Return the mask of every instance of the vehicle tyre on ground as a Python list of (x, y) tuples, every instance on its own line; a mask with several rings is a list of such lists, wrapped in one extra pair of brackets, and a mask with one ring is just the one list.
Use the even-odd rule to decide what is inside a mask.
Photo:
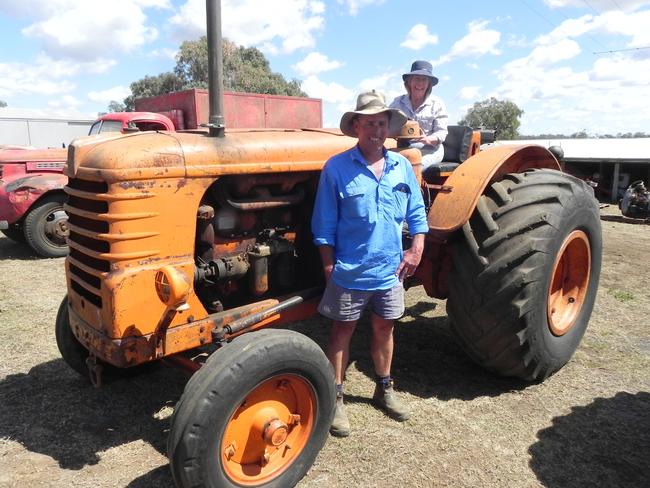
[[(62, 358), (71, 368), (91, 382), (88, 367), (86, 361), (89, 356), (89, 351), (79, 341), (73, 333), (70, 325), (69, 314), (68, 297), (66, 296), (62, 301), (59, 307), (56, 318), (55, 327), (55, 337), (58, 348)], [(101, 374), (102, 382), (109, 382), (123, 378), (135, 376), (156, 366), (156, 362), (145, 363), (140, 365), (128, 368), (119, 368), (109, 364), (97, 360), (97, 363), (101, 365)]]
[(68, 218), (62, 206), (68, 197), (62, 193), (47, 195), (37, 202), (24, 219), (24, 231), (26, 241), (35, 252), (42, 256), (51, 258), (64, 256), (69, 252), (66, 240), (68, 233), (67, 222)]
[(507, 175), (503, 180), (493, 183), (481, 197), (471, 218), (464, 226), (458, 240), (453, 244), (453, 268), (450, 276), (447, 309), (453, 331), (463, 348), (478, 364), (501, 375), (518, 377), (527, 380), (543, 380), (558, 370), (571, 358), (585, 331), (594, 305), (601, 267), (602, 243), (599, 207), (592, 190), (583, 181), (555, 170), (542, 169)]
[(326, 440), (334, 412), (335, 397), (334, 378), (329, 362), (319, 346), (304, 335), (288, 330), (262, 330), (242, 335), (215, 352), (191, 379), (175, 409), (168, 444), (168, 454), (174, 479), (178, 487), (239, 487), (244, 486), (284, 488), (294, 486), (310, 468)]
[(62, 301), (59, 307), (56, 318), (55, 327), (55, 336), (57, 345), (60, 353), (65, 362), (74, 370), (83, 376), (88, 377), (88, 369), (86, 363), (89, 353), (87, 349), (82, 345), (74, 335), (71, 329), (69, 318), (68, 300), (67, 295)]

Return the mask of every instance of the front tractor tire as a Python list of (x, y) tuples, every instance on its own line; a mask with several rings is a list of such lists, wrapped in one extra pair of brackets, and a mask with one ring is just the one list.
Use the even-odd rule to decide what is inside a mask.
[(599, 208), (592, 189), (579, 179), (554, 170), (542, 169), (507, 175), (503, 180), (493, 183), (480, 199), (476, 209), (453, 247), (453, 267), (450, 275), (447, 308), (452, 330), (462, 346), (472, 359), (484, 368), (505, 376), (512, 376), (531, 381), (543, 380), (563, 367), (574, 353), (585, 331), (594, 305), (601, 267), (602, 243)]
[(175, 409), (168, 444), (168, 453), (175, 484), (180, 487), (292, 487), (299, 481), (311, 466), (326, 440), (334, 412), (335, 396), (334, 379), (330, 364), (319, 346), (304, 335), (289, 330), (263, 330), (244, 334), (215, 352), (189, 381)]
[(89, 352), (78, 340), (73, 333), (70, 325), (68, 305), (68, 297), (66, 296), (62, 301), (59, 307), (56, 318), (55, 327), (55, 337), (58, 348), (63, 360), (75, 371), (83, 376), (88, 377), (88, 370), (86, 361), (89, 356)]

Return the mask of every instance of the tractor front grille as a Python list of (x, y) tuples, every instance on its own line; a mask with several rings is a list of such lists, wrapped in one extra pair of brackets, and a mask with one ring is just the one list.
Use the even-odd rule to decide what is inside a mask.
[[(127, 260), (148, 258), (157, 254), (157, 250), (147, 249), (146, 238), (157, 235), (157, 232), (145, 232), (141, 230), (151, 226), (147, 221), (158, 216), (157, 212), (142, 212), (139, 208), (139, 202), (156, 196), (152, 191), (145, 192), (134, 189), (128, 191), (118, 186), (112, 190), (109, 183), (71, 178), (65, 188), (68, 198), (65, 208), (69, 216), (68, 224), (70, 231), (68, 242), (70, 249), (68, 257), (68, 265), (70, 285), (73, 290), (98, 308), (102, 308), (102, 281), (110, 272), (119, 268), (119, 263)], [(128, 226), (120, 225), (138, 220), (138, 232), (124, 231)]]

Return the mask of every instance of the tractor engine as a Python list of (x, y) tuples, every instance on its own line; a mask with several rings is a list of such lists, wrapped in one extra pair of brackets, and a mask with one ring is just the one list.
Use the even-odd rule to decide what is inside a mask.
[(271, 174), (222, 177), (210, 187), (198, 208), (195, 245), (195, 290), (206, 309), (211, 313), (249, 302), (253, 298), (278, 295), (294, 289), (304, 282), (304, 276), (314, 276), (318, 273), (301, 273), (302, 278), (297, 277), (297, 269), (305, 264), (304, 256), (309, 262), (308, 266), (317, 266), (314, 253), (308, 251), (310, 236), (308, 224), (313, 202), (307, 195), (313, 195), (312, 188), (318, 176), (307, 173), (289, 174)]

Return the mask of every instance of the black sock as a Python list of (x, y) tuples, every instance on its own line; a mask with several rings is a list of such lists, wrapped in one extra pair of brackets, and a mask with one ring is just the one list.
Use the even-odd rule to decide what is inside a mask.
[(390, 375), (386, 376), (377, 376), (376, 383), (384, 388), (391, 386), (392, 382), (392, 379)]

